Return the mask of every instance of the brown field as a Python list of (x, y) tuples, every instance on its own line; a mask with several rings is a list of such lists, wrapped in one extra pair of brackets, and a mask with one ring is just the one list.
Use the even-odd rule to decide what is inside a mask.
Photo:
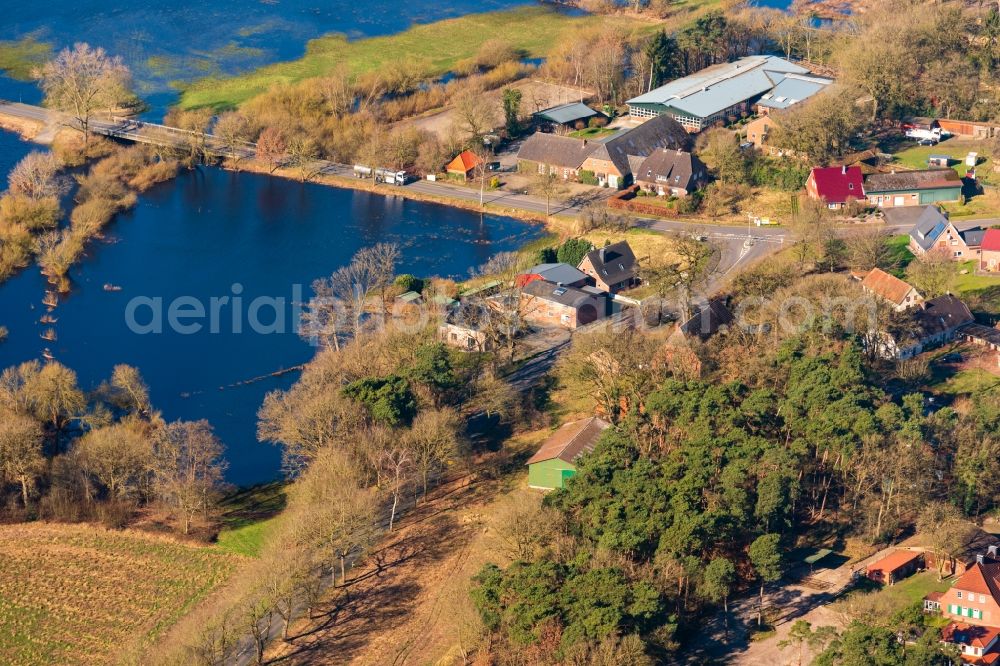
[(180, 543), (165, 537), (131, 531), (114, 531), (87, 525), (30, 524), (0, 526), (0, 653), (3, 664), (109, 664), (140, 651), (177, 620), (180, 615), (230, 575), (242, 559), (213, 549)]

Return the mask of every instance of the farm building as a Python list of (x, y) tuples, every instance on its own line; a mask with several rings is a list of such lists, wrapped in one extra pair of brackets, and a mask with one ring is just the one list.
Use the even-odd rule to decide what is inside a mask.
[(607, 294), (595, 287), (585, 286), (580, 288), (562, 285), (543, 279), (529, 281), (522, 289), (520, 297), (523, 317), (526, 321), (543, 326), (558, 326), (573, 329), (589, 324), (607, 316)]
[(865, 195), (862, 172), (859, 167), (840, 166), (834, 167), (812, 168), (804, 186), (809, 197), (824, 201), (829, 209), (839, 209), (845, 206), (851, 200), (863, 200)]
[(946, 201), (957, 201), (962, 197), (963, 180), (953, 169), (944, 168), (871, 174), (865, 179), (864, 190), (870, 205), (884, 207), (914, 206)]
[(870, 565), (866, 569), (866, 576), (873, 581), (886, 585), (892, 585), (918, 571), (923, 566), (924, 558), (923, 552), (915, 550), (897, 550), (892, 553)]
[[(745, 57), (733, 62), (714, 65), (689, 76), (681, 78), (627, 101), (630, 115), (639, 118), (650, 118), (668, 114), (690, 132), (698, 132), (718, 122), (725, 122), (731, 117), (738, 117), (749, 114), (754, 104), (776, 89), (788, 75), (808, 76), (810, 70), (775, 56), (758, 55)], [(774, 104), (793, 104), (802, 100), (787, 97), (780, 102), (774, 97)], [(818, 90), (807, 93), (804, 88), (801, 94), (808, 96)]]
[(873, 268), (863, 279), (861, 285), (865, 292), (881, 298), (890, 304), (896, 312), (901, 312), (923, 301), (922, 297), (916, 289), (906, 282), (878, 268)]
[(482, 163), (482, 159), (474, 153), (468, 150), (464, 150), (455, 157), (446, 167), (446, 172), (452, 175), (456, 175), (468, 180), (474, 177), (476, 168)]
[(591, 417), (565, 424), (556, 431), (527, 462), (529, 473), (528, 483), (530, 487), (540, 489), (554, 489), (564, 487), (567, 480), (577, 473), (576, 461), (584, 454), (593, 450), (600, 436), (610, 424), (597, 417)]
[(590, 118), (604, 118), (604, 116), (582, 102), (572, 102), (540, 111), (533, 114), (534, 118), (548, 124), (553, 128), (558, 127), (563, 127), (568, 129), (575, 128), (579, 125), (586, 126)]

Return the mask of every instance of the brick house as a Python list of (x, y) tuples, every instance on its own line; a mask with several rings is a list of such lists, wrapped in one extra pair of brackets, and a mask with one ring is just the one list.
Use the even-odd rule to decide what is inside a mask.
[(638, 266), (637, 261), (633, 252), (627, 241), (619, 242), (588, 252), (579, 265), (579, 270), (587, 276), (597, 289), (612, 293), (634, 286), (640, 281), (637, 276)]
[(681, 125), (670, 116), (658, 116), (630, 129), (621, 131), (602, 141), (596, 142), (596, 147), (582, 163), (581, 170), (593, 173), (599, 184), (615, 188), (620, 188), (629, 185), (633, 178), (633, 172), (637, 171), (645, 158), (651, 155), (659, 149), (686, 150), (691, 146), (691, 138)]
[(916, 289), (904, 281), (878, 268), (873, 268), (864, 278), (861, 283), (862, 288), (865, 292), (875, 296), (889, 303), (896, 312), (901, 312), (922, 302), (923, 298)]
[(981, 242), (980, 251), (980, 270), (992, 272), (1000, 272), (1000, 229), (996, 228), (986, 229)]
[(979, 257), (985, 232), (982, 228), (977, 227), (962, 231), (958, 230), (950, 220), (947, 215), (935, 206), (929, 204), (920, 215), (909, 234), (908, 248), (915, 256), (924, 256), (931, 252), (945, 253), (954, 260), (962, 261), (971, 258)]
[(595, 149), (594, 143), (587, 140), (552, 134), (537, 132), (524, 141), (517, 154), (519, 172), (546, 174), (554, 174), (565, 180), (578, 180), (579, 172), (584, 161)]
[(686, 151), (679, 149), (674, 150), (660, 149), (655, 151), (641, 163), (633, 175), (636, 183), (644, 190), (662, 196), (683, 197), (705, 185), (708, 180), (708, 169), (697, 157)]
[(869, 205), (885, 208), (892, 207), (922, 205), (940, 202), (957, 201), (962, 197), (963, 180), (953, 169), (945, 168), (870, 174), (865, 180), (864, 187)]
[(593, 287), (574, 287), (564, 286), (545, 280), (533, 280), (524, 285), (520, 294), (522, 315), (525, 320), (532, 323), (548, 326), (558, 326), (570, 329), (575, 329), (603, 318), (607, 315), (607, 301), (605, 293)]
[(805, 186), (806, 192), (811, 198), (824, 201), (829, 209), (839, 209), (845, 206), (851, 200), (864, 200), (865, 196), (862, 171), (858, 167), (839, 166), (841, 167), (818, 167), (811, 170)]
[(964, 662), (976, 664), (994, 664), (1000, 657), (1000, 578), (1000, 563), (993, 557), (980, 555), (978, 561), (957, 579), (951, 588), (942, 594), (936, 601), (942, 615), (952, 621), (942, 630), (942, 640), (960, 646)]
[(915, 573), (924, 566), (924, 555), (921, 551), (913, 550), (896, 550), (885, 557), (871, 564), (866, 567), (866, 577), (883, 585), (890, 586), (903, 579)]

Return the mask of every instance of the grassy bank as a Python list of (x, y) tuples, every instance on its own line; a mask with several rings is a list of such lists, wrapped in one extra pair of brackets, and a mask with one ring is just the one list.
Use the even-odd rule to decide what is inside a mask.
[(186, 88), (179, 102), (182, 108), (212, 107), (217, 109), (234, 107), (263, 92), (276, 83), (294, 83), (307, 78), (321, 76), (343, 63), (357, 74), (405, 60), (424, 63), (428, 75), (439, 75), (452, 70), (459, 61), (473, 56), (483, 42), (492, 39), (505, 40), (532, 58), (545, 57), (557, 42), (570, 32), (584, 27), (614, 25), (637, 32), (653, 32), (659, 23), (635, 18), (599, 16), (568, 16), (548, 7), (525, 7), (507, 11), (475, 14), (413, 27), (399, 34), (351, 41), (341, 35), (326, 36), (309, 41), (304, 57), (297, 60), (269, 65), (236, 77), (203, 79)]
[(32, 70), (46, 61), (52, 53), (52, 48), (50, 44), (36, 41), (30, 37), (19, 40), (0, 40), (0, 68), (6, 75), (19, 80), (30, 80)]
[(4, 663), (29, 664), (62, 663), (115, 663), (123, 655), (149, 644), (234, 571), (243, 559), (211, 549), (183, 544), (160, 536), (128, 531), (112, 531), (93, 526), (32, 523), (0, 527), (0, 553), (4, 574), (0, 581), (0, 650)]

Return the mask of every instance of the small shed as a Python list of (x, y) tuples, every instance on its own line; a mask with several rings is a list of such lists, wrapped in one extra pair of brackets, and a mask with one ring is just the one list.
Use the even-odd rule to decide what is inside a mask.
[(576, 461), (584, 454), (593, 450), (600, 436), (610, 424), (595, 416), (564, 424), (550, 437), (543, 443), (541, 447), (527, 462), (529, 472), (528, 485), (533, 488), (548, 490), (564, 487), (567, 480), (577, 473)]
[(912, 550), (897, 550), (885, 557), (868, 566), (866, 570), (866, 576), (873, 581), (886, 585), (891, 585), (913, 574), (922, 567), (924, 554), (920, 551)]
[(464, 150), (455, 157), (446, 167), (446, 173), (459, 176), (467, 180), (471, 178), (475, 175), (475, 169), (483, 162), (476, 154), (468, 150)]
[(929, 167), (949, 167), (951, 159), (950, 155), (937, 154), (933, 154), (928, 156), (927, 162)]

